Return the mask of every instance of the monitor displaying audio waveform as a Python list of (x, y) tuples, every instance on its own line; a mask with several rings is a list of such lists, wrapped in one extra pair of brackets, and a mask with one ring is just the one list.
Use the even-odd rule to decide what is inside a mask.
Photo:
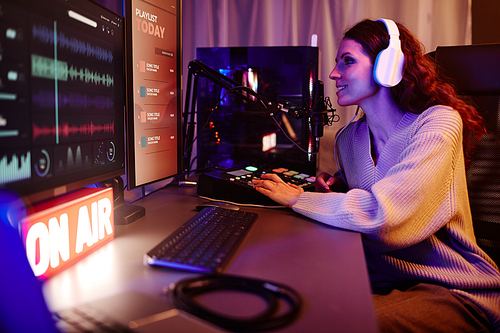
[(124, 60), (124, 18), (89, 0), (0, 0), (0, 187), (10, 188), (25, 196), (41, 199), (45, 196), (74, 189), (123, 174), (125, 170), (124, 125), (125, 97)]
[(125, 0), (126, 16), (126, 55), (128, 111), (127, 118), (127, 176), (129, 189), (155, 182), (175, 175), (182, 172), (181, 161), (181, 77), (182, 72), (181, 37), (181, 0)]

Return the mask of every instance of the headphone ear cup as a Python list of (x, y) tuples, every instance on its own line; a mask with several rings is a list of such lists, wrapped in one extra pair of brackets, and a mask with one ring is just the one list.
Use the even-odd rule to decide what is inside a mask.
[(377, 83), (385, 87), (392, 87), (398, 84), (402, 79), (403, 74), (404, 56), (402, 52), (400, 47), (391, 45), (386, 49), (382, 50), (378, 55), (375, 62), (374, 69), (374, 77)]

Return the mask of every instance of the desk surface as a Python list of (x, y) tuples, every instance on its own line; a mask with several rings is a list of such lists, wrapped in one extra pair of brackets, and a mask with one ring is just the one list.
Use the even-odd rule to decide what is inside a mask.
[[(359, 234), (329, 227), (301, 216), (290, 210), (242, 207), (241, 209), (258, 213), (259, 217), (224, 273), (263, 279), (285, 284), (293, 288), (302, 296), (304, 303), (300, 314), (296, 321), (281, 330), (289, 332), (375, 332), (376, 328), (372, 305), (368, 276)], [(198, 274), (163, 268), (154, 268), (143, 264), (143, 255), (196, 213), (195, 206), (204, 200), (197, 197), (195, 188), (170, 187), (152, 194), (136, 203), (146, 208), (146, 216), (128, 225), (115, 225), (115, 239), (68, 268), (54, 276), (44, 283), (44, 293), (52, 310), (59, 310), (87, 303), (93, 303), (130, 293), (145, 295), (156, 302), (151, 302), (148, 311), (159, 312), (172, 307), (163, 291), (165, 287), (182, 279), (196, 276)], [(120, 321), (136, 319), (147, 314), (143, 307), (128, 305), (128, 311), (119, 310)]]

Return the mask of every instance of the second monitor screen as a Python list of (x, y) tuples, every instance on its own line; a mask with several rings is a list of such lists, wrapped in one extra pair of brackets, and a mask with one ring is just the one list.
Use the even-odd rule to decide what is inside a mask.
[(181, 62), (180, 45), (181, 9), (179, 0), (126, 0), (127, 39), (127, 96), (128, 100), (127, 135), (127, 169), (129, 189), (151, 183), (177, 174), (180, 170), (180, 131), (181, 127), (180, 106), (180, 78)]

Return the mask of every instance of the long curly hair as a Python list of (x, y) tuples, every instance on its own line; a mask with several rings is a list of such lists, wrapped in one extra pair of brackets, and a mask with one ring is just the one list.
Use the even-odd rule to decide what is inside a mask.
[[(481, 136), (485, 131), (484, 121), (475, 108), (460, 99), (453, 85), (449, 82), (438, 76), (434, 60), (425, 53), (424, 45), (402, 24), (396, 23), (400, 33), (401, 46), (405, 59), (403, 70), (403, 79), (399, 84), (391, 88), (391, 93), (398, 106), (404, 110), (417, 114), (421, 113), (431, 106), (438, 105), (450, 106), (460, 114), (463, 122), (463, 138), (464, 154), (466, 166), (469, 164), (471, 155), (476, 142), (480, 140)], [(384, 22), (365, 19), (346, 31), (343, 38), (352, 39), (361, 44), (366, 55), (370, 57), (373, 65), (378, 53), (389, 46), (389, 36)]]

